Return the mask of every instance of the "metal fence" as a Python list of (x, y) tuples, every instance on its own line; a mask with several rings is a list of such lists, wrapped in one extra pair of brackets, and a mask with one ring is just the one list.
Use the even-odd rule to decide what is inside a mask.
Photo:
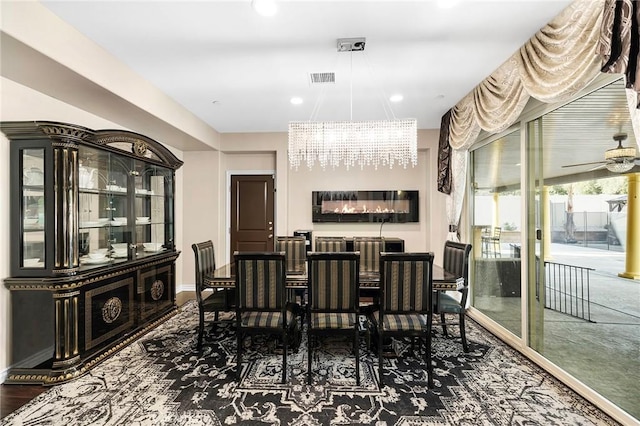
[(545, 261), (545, 307), (578, 318), (586, 320), (591, 322), (590, 313), (590, 301), (589, 286), (590, 272), (594, 269)]

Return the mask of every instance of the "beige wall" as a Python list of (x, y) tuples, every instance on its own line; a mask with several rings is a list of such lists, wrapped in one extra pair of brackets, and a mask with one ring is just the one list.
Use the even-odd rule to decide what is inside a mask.
[[(276, 173), (277, 205), (286, 208), (277, 208), (276, 231), (277, 235), (290, 235), (297, 229), (313, 230), (314, 235), (342, 235), (346, 236), (379, 235), (380, 224), (359, 223), (351, 224), (313, 224), (311, 216), (311, 193), (315, 190), (391, 190), (395, 189), (418, 190), (420, 199), (420, 219), (419, 223), (395, 224), (384, 224), (382, 235), (403, 238), (406, 244), (405, 249), (409, 251), (435, 251), (436, 263), (440, 263), (441, 249), (447, 234), (447, 224), (444, 206), (445, 196), (436, 190), (436, 164), (439, 130), (420, 130), (418, 136), (419, 158), (416, 168), (371, 168), (347, 170), (343, 168), (323, 170), (318, 166), (310, 170), (305, 166), (296, 171), (289, 168), (287, 157), (287, 133), (275, 133), (221, 134), (221, 150), (234, 152), (224, 156), (223, 166), (226, 172), (238, 170), (265, 170), (273, 159)], [(276, 152), (263, 157), (263, 161), (256, 161), (255, 154), (260, 150)]]

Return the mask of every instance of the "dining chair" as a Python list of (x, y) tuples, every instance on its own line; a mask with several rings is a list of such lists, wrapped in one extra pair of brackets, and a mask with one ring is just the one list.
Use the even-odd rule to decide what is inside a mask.
[(354, 251), (360, 253), (360, 272), (369, 273), (378, 273), (380, 265), (380, 253), (384, 252), (385, 246), (384, 238), (368, 237), (354, 237)]
[(307, 255), (308, 263), (308, 292), (309, 296), (307, 322), (308, 372), (307, 376), (308, 384), (312, 383), (312, 339), (320, 335), (329, 335), (341, 334), (353, 337), (353, 350), (355, 357), (355, 366), (356, 384), (360, 385), (359, 358), (359, 263), (360, 259), (358, 254), (354, 252), (312, 252)]
[(433, 367), (431, 363), (431, 334), (433, 309), (432, 302), (433, 278), (433, 253), (394, 253), (389, 252), (381, 254), (380, 267), (380, 306), (371, 314), (371, 319), (378, 343), (379, 379), (381, 387), (384, 383), (383, 348), (384, 339), (388, 337), (395, 338), (402, 337), (421, 338), (425, 343), (424, 361), (426, 365), (428, 387), (433, 388)]
[(446, 241), (444, 246), (443, 257), (443, 269), (456, 275), (464, 279), (464, 285), (458, 290), (460, 294), (460, 299), (456, 298), (445, 292), (438, 292), (437, 310), (440, 315), (440, 321), (444, 335), (447, 336), (446, 314), (449, 313), (458, 315), (458, 323), (449, 323), (449, 325), (459, 325), (460, 333), (464, 352), (468, 352), (468, 346), (466, 338), (465, 325), (465, 320), (466, 308), (469, 286), (468, 278), (469, 274), (469, 258), (472, 247), (471, 244), (460, 243), (451, 241)]
[(285, 252), (286, 264), (286, 270), (287, 274), (305, 274), (306, 250), (306, 239), (302, 236), (278, 236), (276, 239), (276, 252)]
[[(286, 266), (286, 273), (293, 275), (303, 275), (306, 271), (306, 239), (302, 236), (278, 236), (276, 239), (276, 252), (285, 252)], [(306, 290), (297, 290), (288, 290), (287, 297), (289, 301), (296, 303), (295, 310), (300, 316), (301, 320), (301, 324), (303, 324), (306, 300)]]
[(295, 319), (293, 312), (287, 309), (286, 291), (286, 262), (284, 252), (239, 252), (235, 251), (234, 256), (236, 276), (236, 322), (237, 344), (237, 376), (240, 380), (241, 374), (243, 341), (246, 336), (252, 334), (267, 334), (280, 336), (283, 345), (282, 376), (282, 383), (286, 382), (288, 332)]
[(316, 237), (315, 242), (315, 247), (314, 251), (319, 252), (346, 252), (347, 248), (346, 239), (343, 237)]
[[(198, 304), (199, 318), (197, 349), (201, 351), (205, 319), (205, 312), (214, 312), (214, 324), (219, 322), (219, 312), (224, 311), (230, 311), (233, 309), (235, 300), (235, 289), (207, 289), (204, 285), (205, 276), (212, 273), (216, 268), (214, 247), (212, 241), (208, 240), (203, 242), (191, 244), (194, 252), (195, 260), (196, 298)], [(212, 291), (213, 293), (207, 296), (205, 296)]]

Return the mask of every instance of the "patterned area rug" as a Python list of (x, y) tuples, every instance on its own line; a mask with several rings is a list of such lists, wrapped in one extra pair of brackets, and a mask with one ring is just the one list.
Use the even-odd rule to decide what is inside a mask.
[(377, 355), (368, 350), (364, 337), (360, 348), (360, 387), (355, 384), (355, 364), (349, 341), (329, 337), (319, 342), (313, 357), (314, 383), (306, 385), (307, 355), (304, 332), (299, 349), (288, 356), (287, 384), (280, 384), (282, 358), (275, 343), (265, 338), (246, 339), (241, 381), (236, 381), (235, 334), (229, 326), (218, 326), (208, 331), (202, 352), (195, 351), (197, 335), (197, 306), (190, 301), (171, 319), (104, 362), (88, 374), (70, 383), (55, 386), (3, 420), (2, 425), (217, 425), (240, 424), (305, 425), (353, 424), (392, 425), (612, 425), (616, 422), (488, 333), (472, 321), (467, 324), (470, 351), (464, 354), (459, 339), (443, 338), (438, 332), (433, 339), (434, 389), (428, 389), (422, 355), (413, 353), (410, 343), (400, 342), (393, 347), (400, 356), (385, 358), (385, 387), (378, 385)]

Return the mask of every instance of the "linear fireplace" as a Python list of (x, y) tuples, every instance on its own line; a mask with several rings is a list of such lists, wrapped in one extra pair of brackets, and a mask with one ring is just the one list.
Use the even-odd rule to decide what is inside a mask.
[(312, 222), (380, 222), (384, 221), (398, 223), (419, 221), (418, 198), (418, 191), (393, 190), (387, 191), (312, 191)]

